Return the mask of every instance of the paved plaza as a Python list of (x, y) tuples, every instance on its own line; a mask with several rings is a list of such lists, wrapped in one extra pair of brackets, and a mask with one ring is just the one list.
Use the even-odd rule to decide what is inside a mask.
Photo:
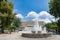
[(60, 40), (60, 35), (52, 35), (52, 37), (44, 38), (29, 38), (21, 37), (21, 33), (23, 32), (17, 32), (17, 33), (9, 35), (8, 37), (0, 37), (0, 40)]

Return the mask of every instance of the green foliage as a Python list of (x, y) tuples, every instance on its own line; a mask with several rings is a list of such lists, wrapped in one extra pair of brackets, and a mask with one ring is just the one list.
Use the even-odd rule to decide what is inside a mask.
[(6, 12), (11, 13), (13, 9), (13, 5), (14, 6), (12, 2), (2, 1), (0, 3), (0, 12), (4, 13), (4, 12), (8, 13)]
[(13, 25), (17, 27), (20, 27), (21, 25), (21, 19), (19, 18), (15, 18), (13, 21)]
[[(49, 6), (50, 10), (50, 13), (54, 16), (56, 17), (54, 18), (59, 18), (58, 23), (57, 21), (58, 29), (57, 27), (58, 30), (56, 31), (60, 32), (60, 0), (50, 0)], [(56, 26), (56, 25), (55, 24), (55, 26)]]
[(15, 17), (15, 13), (14, 15), (13, 12), (12, 12), (14, 8), (14, 6), (12, 2), (10, 2), (6, 1), (8, 0), (4, 1), (1, 0), (0, 3), (0, 7), (1, 19), (0, 18), (1, 22), (1, 28), (3, 33), (4, 31), (4, 29), (9, 27), (9, 24), (10, 26)]
[(15, 29), (17, 27), (12, 25), (11, 25), (7, 28), (11, 29)]
[(60, 17), (60, 0), (50, 0), (49, 6), (50, 10), (50, 12), (53, 16), (58, 17)]
[(53, 23), (49, 23), (45, 25), (48, 29), (56, 29), (58, 27), (56, 22), (51, 22)]
[(59, 27), (60, 29), (60, 18), (57, 23), (57, 24)]

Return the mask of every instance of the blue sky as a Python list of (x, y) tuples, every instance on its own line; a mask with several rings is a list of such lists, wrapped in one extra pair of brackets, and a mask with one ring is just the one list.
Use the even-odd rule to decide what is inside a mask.
[(14, 12), (20, 13), (24, 16), (25, 16), (29, 13), (27, 12), (34, 11), (38, 13), (42, 11), (49, 11), (49, 9), (48, 4), (50, 0), (12, 0), (13, 3), (14, 1), (14, 10), (18, 10)]

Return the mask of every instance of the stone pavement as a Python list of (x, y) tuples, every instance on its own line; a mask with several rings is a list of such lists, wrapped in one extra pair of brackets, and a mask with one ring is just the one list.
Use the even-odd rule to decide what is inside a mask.
[(18, 33), (14, 33), (12, 34), (8, 34), (8, 36), (4, 35), (6, 36), (5, 38), (3, 34), (3, 37), (0, 37), (0, 40), (11, 40), (17, 37), (18, 35)]
[(60, 35), (52, 35), (52, 37), (44, 38), (27, 38), (21, 37), (21, 33), (23, 32), (20, 32), (16, 33), (12, 35), (11, 35), (8, 37), (1, 37), (0, 40), (60, 40)]
[(11, 39), (14, 40), (60, 40), (60, 36), (58, 35), (54, 35), (53, 37), (43, 38), (25, 38), (20, 36), (16, 36), (18, 37)]

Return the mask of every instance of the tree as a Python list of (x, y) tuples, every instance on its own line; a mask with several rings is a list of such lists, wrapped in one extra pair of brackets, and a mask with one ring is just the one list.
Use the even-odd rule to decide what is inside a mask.
[(16, 17), (13, 21), (13, 25), (17, 27), (20, 27), (21, 25), (21, 19)]
[(6, 0), (0, 0), (0, 12), (2, 15), (0, 21), (1, 19), (1, 29), (3, 34), (4, 32), (4, 28), (8, 28), (9, 24), (10, 26), (12, 22), (15, 17), (15, 13), (14, 15), (12, 12), (14, 8), (14, 7), (13, 3)]
[(56, 17), (60, 17), (60, 0), (50, 0), (49, 6), (50, 10), (50, 14), (51, 14)]
[(57, 32), (57, 30), (58, 26), (56, 22), (51, 22), (53, 23), (49, 23), (44, 26), (46, 26), (48, 30), (52, 29), (54, 29), (50, 31), (54, 31)]
[(12, 24), (8, 27), (11, 31), (15, 31), (15, 29), (20, 27), (21, 25), (21, 19), (16, 17), (15, 18), (12, 22)]
[(56, 29), (58, 27), (56, 22), (51, 22), (53, 23), (49, 23), (45, 25), (48, 29)]
[(60, 21), (59, 23), (60, 17), (60, 0), (50, 0), (49, 6), (50, 10), (50, 15), (51, 13), (54, 17), (55, 15), (55, 18), (59, 18), (58, 23), (57, 21), (58, 29), (59, 33), (60, 31), (59, 32), (60, 29)]

